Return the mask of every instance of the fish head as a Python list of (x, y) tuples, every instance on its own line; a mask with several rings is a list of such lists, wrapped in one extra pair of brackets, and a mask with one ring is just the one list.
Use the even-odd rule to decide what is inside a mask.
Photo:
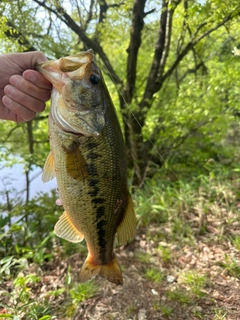
[(105, 125), (105, 106), (103, 97), (104, 83), (101, 72), (94, 60), (93, 50), (88, 50), (88, 51), (51, 61), (48, 61), (37, 65), (36, 68), (44, 77), (50, 81), (55, 89), (53, 93), (54, 101), (51, 106), (51, 114), (56, 124), (63, 130), (70, 133), (79, 134), (86, 136), (98, 136)]

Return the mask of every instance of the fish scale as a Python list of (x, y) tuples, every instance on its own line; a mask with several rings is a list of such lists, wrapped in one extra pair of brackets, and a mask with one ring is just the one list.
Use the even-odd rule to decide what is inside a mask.
[(91, 50), (86, 52), (53, 61), (44, 62), (36, 67), (53, 85), (53, 89), (49, 120), (50, 153), (45, 164), (43, 174), (43, 181), (48, 181), (56, 175), (60, 198), (65, 211), (55, 226), (54, 230), (57, 235), (71, 242), (80, 242), (85, 238), (88, 249), (88, 256), (79, 272), (79, 281), (85, 281), (99, 275), (117, 284), (122, 284), (122, 274), (114, 253), (114, 245), (116, 233), (119, 244), (124, 244), (135, 235), (136, 221), (132, 200), (128, 191), (127, 180), (127, 166), (124, 142), (121, 130), (114, 107), (100, 70), (95, 63), (93, 54)]

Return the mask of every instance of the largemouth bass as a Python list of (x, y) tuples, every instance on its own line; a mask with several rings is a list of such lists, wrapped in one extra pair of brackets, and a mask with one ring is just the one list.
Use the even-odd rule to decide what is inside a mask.
[(54, 230), (57, 235), (71, 242), (80, 242), (85, 238), (88, 249), (88, 255), (80, 271), (79, 280), (83, 282), (99, 275), (118, 285), (123, 283), (122, 274), (114, 252), (115, 234), (119, 244), (124, 244), (130, 239), (134, 237), (136, 225), (136, 220), (132, 200), (128, 190), (127, 181), (127, 167), (123, 137), (116, 113), (101, 72), (94, 60), (93, 51), (89, 51), (52, 61), (48, 61), (38, 65), (36, 69), (53, 84), (52, 98), (49, 117), (49, 127), (50, 153), (44, 166), (42, 179), (45, 183), (56, 176), (60, 199), (65, 211), (56, 224)]

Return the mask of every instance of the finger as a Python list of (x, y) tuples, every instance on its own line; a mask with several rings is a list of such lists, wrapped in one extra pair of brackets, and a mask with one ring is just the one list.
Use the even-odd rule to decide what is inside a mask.
[(52, 88), (52, 84), (37, 71), (35, 70), (25, 70), (22, 75), (24, 79), (28, 80), (29, 81), (35, 85), (41, 88), (51, 90)]
[(3, 103), (4, 99), (3, 97), (0, 102), (0, 119), (7, 120), (11, 120), (16, 121), (16, 114), (14, 114), (6, 107), (7, 106)]
[(45, 108), (45, 102), (27, 94), (25, 92), (21, 91), (15, 87), (11, 85), (7, 85), (4, 89), (5, 94), (15, 102), (20, 105), (23, 106), (31, 111), (35, 112), (42, 112)]
[(43, 101), (45, 101), (49, 100), (50, 96), (50, 90), (41, 88), (35, 85), (31, 82), (27, 80), (26, 80), (21, 76), (17, 75), (13, 75), (9, 80), (10, 84), (12, 85), (21, 91), (27, 94), (28, 95)]
[(13, 100), (9, 97), (5, 95), (2, 99), (3, 104), (7, 107), (8, 111), (9, 112), (5, 112), (5, 114), (4, 119), (9, 120), (11, 120), (17, 122), (28, 121), (34, 118), (36, 114), (36, 113)]

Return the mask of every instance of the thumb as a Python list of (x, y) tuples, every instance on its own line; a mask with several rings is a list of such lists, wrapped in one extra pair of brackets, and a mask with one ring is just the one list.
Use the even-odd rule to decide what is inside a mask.
[(37, 52), (30, 52), (24, 53), (24, 59), (26, 59), (26, 63), (30, 63), (26, 69), (28, 68), (31, 69), (35, 69), (36, 64), (44, 62), (48, 60), (45, 55), (41, 52), (39, 51), (35, 51)]
[(44, 62), (48, 60), (42, 52), (38, 51), (31, 51), (33, 52), (18, 53), (10, 54), (9, 56), (13, 63), (17, 64), (22, 71), (29, 69), (35, 69), (35, 65), (38, 63)]

